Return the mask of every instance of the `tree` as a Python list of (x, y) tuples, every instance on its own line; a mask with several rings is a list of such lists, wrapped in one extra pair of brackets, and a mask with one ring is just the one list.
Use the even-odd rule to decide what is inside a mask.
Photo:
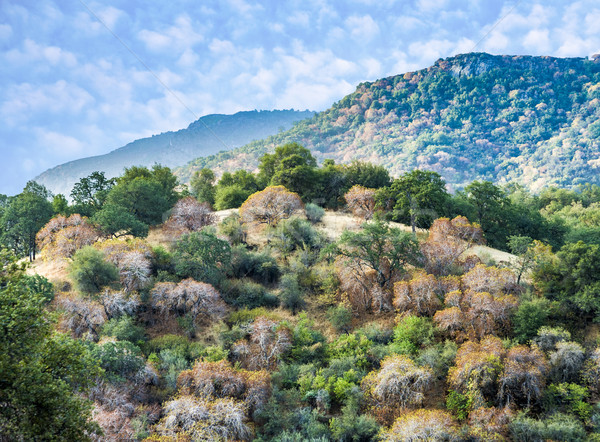
[(164, 314), (168, 313), (181, 316), (188, 315), (194, 322), (200, 317), (207, 319), (218, 319), (224, 316), (226, 309), (225, 304), (217, 290), (211, 285), (188, 278), (176, 284), (169, 282), (157, 283), (151, 291), (152, 301), (153, 308)]
[(600, 246), (595, 244), (587, 244), (580, 241), (574, 244), (566, 244), (556, 255), (555, 259), (548, 260), (534, 272), (534, 280), (537, 288), (551, 300), (559, 301), (566, 309), (586, 320), (590, 319), (600, 313)]
[(29, 260), (32, 261), (36, 258), (36, 233), (49, 221), (53, 214), (52, 204), (48, 200), (51, 194), (46, 188), (32, 181), (29, 181), (22, 193), (11, 199), (9, 205), (5, 210), (1, 221), (2, 227), (2, 233), (1, 240), (3, 244), (11, 249), (19, 256), (29, 256)]
[(508, 238), (508, 247), (513, 254), (518, 256), (518, 261), (513, 264), (513, 267), (517, 274), (517, 284), (520, 284), (521, 278), (524, 274), (535, 266), (535, 255), (533, 246), (533, 240), (529, 237), (525, 236), (513, 235)]
[(393, 220), (410, 224), (413, 234), (416, 234), (416, 227), (429, 227), (434, 220), (446, 212), (449, 197), (445, 187), (445, 183), (439, 174), (435, 172), (415, 170), (404, 174), (393, 182), (388, 190), (383, 192), (378, 198), (387, 200), (392, 209)]
[(507, 230), (509, 227), (512, 210), (510, 201), (506, 196), (502, 189), (488, 181), (475, 181), (470, 184), (464, 190), (467, 202), (471, 204), (475, 210), (475, 218), (482, 228), (489, 243), (494, 247), (505, 248), (506, 244)]
[(393, 355), (387, 357), (382, 361), (380, 370), (369, 373), (362, 381), (362, 387), (368, 394), (376, 408), (387, 407), (398, 409), (421, 404), (424, 399), (424, 393), (433, 380), (433, 372), (427, 367), (418, 367), (409, 357), (402, 355)]
[[(279, 172), (284, 173), (288, 169), (297, 167), (304, 168), (316, 168), (317, 164), (315, 159), (310, 151), (297, 143), (293, 142), (277, 147), (273, 154), (265, 154), (260, 158), (258, 179), (264, 186), (273, 185), (272, 179)], [(286, 166), (282, 165), (286, 159)]]
[(407, 411), (397, 418), (392, 427), (388, 430), (382, 432), (382, 441), (435, 441), (454, 440), (458, 438), (459, 432), (456, 424), (451, 415), (445, 411), (435, 410), (420, 409), (413, 411)]
[(514, 403), (528, 408), (541, 400), (544, 389), (546, 377), (549, 371), (549, 366), (543, 353), (535, 347), (532, 349), (522, 345), (514, 347), (509, 350), (505, 360), (504, 369), (499, 380), (500, 388), (499, 395), (503, 403), (508, 406)]
[(393, 306), (402, 312), (408, 311), (413, 312), (418, 315), (428, 316), (432, 316), (441, 305), (440, 300), (437, 293), (441, 292), (440, 285), (434, 276), (423, 273), (417, 273), (408, 281), (399, 281), (394, 284), (394, 299)]
[(118, 270), (114, 264), (104, 261), (103, 254), (91, 246), (86, 246), (76, 252), (69, 267), (69, 273), (79, 291), (88, 295), (93, 295), (99, 293), (102, 288), (118, 280), (119, 276)]
[(352, 212), (356, 216), (369, 221), (373, 216), (375, 211), (375, 199), (376, 189), (368, 189), (356, 184), (344, 195), (344, 199), (346, 200), (348, 207)]
[(249, 370), (262, 370), (260, 369), (275, 370), (280, 359), (292, 346), (292, 337), (291, 332), (287, 326), (280, 324), (265, 317), (257, 317), (252, 325), (249, 341), (243, 340), (236, 342), (232, 348), (232, 352), (237, 359), (241, 361)]
[(472, 245), (483, 243), (483, 233), (480, 227), (476, 224), (472, 224), (464, 216), (459, 216), (451, 220), (447, 218), (440, 218), (434, 221), (429, 230), (429, 237), (421, 246), (421, 250), (425, 258), (425, 267), (427, 271), (435, 275), (447, 275), (458, 269), (466, 267), (466, 261), (462, 258), (464, 254)]
[(174, 246), (173, 257), (175, 264), (175, 270), (178, 275), (183, 278), (191, 278), (217, 285), (219, 284), (228, 268), (231, 257), (231, 247), (228, 242), (218, 238), (211, 234), (204, 231), (184, 235)]
[(28, 289), (24, 281), (24, 266), (16, 264), (15, 256), (3, 249), (0, 253), (0, 374), (0, 433), (5, 440), (90, 440), (90, 436), (98, 432), (98, 427), (92, 420), (90, 404), (79, 395), (88, 388), (95, 377), (100, 375), (100, 369), (85, 346), (81, 343), (66, 336), (52, 331), (52, 317), (43, 308), (45, 301), (44, 297)]
[(250, 196), (243, 204), (240, 209), (240, 214), (242, 222), (249, 223), (266, 224), (270, 226), (276, 225), (280, 221), (289, 217), (296, 212), (302, 209), (303, 205), (299, 197), (296, 193), (290, 192), (283, 186), (271, 186)]
[(118, 205), (108, 203), (93, 216), (92, 220), (102, 231), (107, 236), (111, 236), (117, 238), (123, 236), (145, 237), (148, 233), (149, 228), (147, 224), (141, 221), (123, 207)]
[(74, 214), (68, 217), (60, 215), (53, 218), (37, 233), (36, 238), (38, 246), (45, 255), (44, 259), (51, 259), (70, 258), (79, 249), (85, 246), (93, 244), (100, 236), (100, 232), (91, 225), (86, 218), (78, 214)]
[(172, 209), (171, 215), (164, 225), (166, 229), (180, 234), (184, 233), (188, 233), (202, 229), (202, 228), (215, 222), (215, 216), (207, 202), (201, 203), (192, 197), (186, 197), (178, 201)]
[(212, 207), (215, 203), (215, 188), (214, 184), (215, 178), (214, 172), (210, 169), (204, 168), (199, 171), (196, 171), (190, 180), (191, 192), (200, 203), (206, 203)]
[(408, 264), (418, 264), (420, 257), (417, 241), (405, 232), (379, 221), (374, 222), (363, 224), (361, 231), (357, 232), (344, 231), (335, 249), (338, 255), (352, 262), (357, 266), (357, 270), (364, 274), (369, 269), (375, 271), (377, 281), (380, 287), (386, 287), (394, 277), (405, 272)]
[(95, 171), (88, 176), (80, 179), (73, 187), (70, 195), (75, 205), (79, 208), (83, 208), (87, 215), (91, 216), (103, 207), (108, 193), (115, 183), (115, 179), (106, 177), (104, 172)]

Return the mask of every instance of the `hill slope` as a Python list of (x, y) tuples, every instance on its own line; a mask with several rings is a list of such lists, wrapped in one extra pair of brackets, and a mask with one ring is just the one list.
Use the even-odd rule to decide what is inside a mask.
[(318, 159), (332, 158), (339, 162), (349, 162), (355, 158), (385, 165), (396, 175), (415, 168), (438, 171), (452, 187), (459, 187), (475, 179), (486, 179), (501, 183), (512, 181), (521, 183), (534, 190), (549, 184), (567, 187), (584, 182), (598, 182), (600, 123), (600, 60), (520, 56), (495, 56), (483, 53), (472, 53), (440, 60), (429, 68), (360, 84), (355, 91), (324, 111), (284, 132), (235, 150), (196, 160), (176, 171), (184, 183), (197, 168), (210, 167), (218, 171), (240, 168), (255, 169), (260, 155), (286, 142), (296, 141), (311, 149)]
[(188, 128), (173, 132), (168, 132), (135, 141), (104, 155), (85, 158), (63, 164), (50, 169), (34, 179), (56, 193), (62, 193), (68, 196), (73, 186), (80, 178), (88, 175), (94, 171), (104, 171), (106, 175), (112, 177), (120, 175), (125, 167), (136, 165), (148, 166), (157, 163), (171, 167), (180, 166), (197, 157), (210, 155), (223, 150), (223, 145), (206, 127), (204, 123), (231, 149), (236, 148), (255, 140), (259, 140), (291, 127), (294, 122), (311, 117), (315, 113), (310, 111), (277, 110), (273, 111), (257, 111), (239, 112), (233, 115), (214, 114), (205, 116), (189, 125)]

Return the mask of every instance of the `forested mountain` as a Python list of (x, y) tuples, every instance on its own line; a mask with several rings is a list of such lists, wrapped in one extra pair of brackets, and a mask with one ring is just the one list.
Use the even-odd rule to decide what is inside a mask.
[(495, 56), (483, 53), (472, 53), (439, 60), (429, 68), (360, 84), (355, 91), (324, 111), (286, 131), (236, 150), (194, 160), (176, 172), (182, 181), (187, 182), (195, 170), (205, 167), (220, 171), (255, 167), (261, 155), (285, 143), (295, 141), (310, 149), (319, 160), (331, 158), (340, 163), (357, 159), (385, 165), (395, 175), (417, 168), (438, 171), (451, 187), (461, 187), (475, 179), (491, 180), (501, 184), (518, 182), (535, 191), (546, 185), (569, 187), (585, 182), (598, 183), (600, 120), (600, 63), (598, 59), (515, 56)]
[[(262, 139), (283, 130), (289, 129), (294, 122), (313, 116), (312, 111), (275, 110), (273, 111), (257, 111), (239, 112), (233, 115), (214, 114), (205, 116), (190, 124), (187, 128), (174, 132), (168, 132), (135, 141), (104, 155), (85, 158), (59, 165), (39, 175), (35, 180), (55, 193), (62, 193), (68, 196), (74, 184), (81, 178), (87, 176), (95, 171), (103, 171), (108, 178), (120, 175), (125, 167), (138, 166), (150, 166), (155, 163), (171, 167), (182, 165), (196, 157), (214, 154), (223, 150), (224, 146), (220, 139), (231, 149), (239, 147), (252, 141)], [(206, 126), (210, 127), (214, 134), (209, 131)]]

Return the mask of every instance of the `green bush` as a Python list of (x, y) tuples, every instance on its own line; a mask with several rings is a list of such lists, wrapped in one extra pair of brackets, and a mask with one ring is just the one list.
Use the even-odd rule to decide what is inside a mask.
[(352, 313), (351, 309), (347, 307), (342, 305), (338, 305), (329, 309), (327, 315), (330, 322), (335, 329), (339, 332), (347, 333), (351, 328)]
[(315, 224), (321, 221), (325, 214), (325, 210), (321, 207), (317, 205), (312, 203), (305, 204), (305, 211), (307, 219), (313, 224)]
[(240, 217), (238, 213), (233, 213), (228, 216), (220, 223), (218, 227), (220, 235), (225, 235), (229, 240), (232, 245), (238, 245), (246, 242), (246, 229), (244, 225), (240, 222)]
[(286, 308), (292, 311), (294, 315), (305, 306), (304, 293), (298, 282), (298, 277), (294, 274), (286, 274), (281, 279), (281, 290), (280, 297), (282, 305)]
[(206, 282), (213, 285), (218, 285), (223, 281), (226, 267), (229, 265), (231, 254), (231, 248), (228, 242), (220, 239), (208, 231), (200, 231), (191, 233), (183, 236), (174, 246), (173, 256), (175, 264), (175, 270), (178, 276), (182, 278), (192, 278), (198, 281)]
[(451, 389), (446, 399), (446, 408), (450, 411), (456, 416), (459, 421), (464, 421), (468, 416), (471, 410), (473, 403), (472, 397), (467, 394), (462, 394)]
[(275, 259), (266, 250), (258, 253), (249, 251), (244, 245), (239, 245), (232, 248), (231, 253), (231, 273), (234, 278), (251, 278), (259, 283), (266, 284), (271, 284), (278, 281), (280, 274), (280, 270)]
[(137, 344), (144, 341), (145, 335), (144, 328), (135, 324), (134, 318), (125, 315), (118, 318), (111, 319), (104, 324), (102, 328), (102, 334), (106, 336), (112, 336), (121, 341), (128, 341), (132, 343)]
[(263, 286), (249, 279), (241, 280), (228, 280), (223, 283), (222, 292), (222, 297), (226, 302), (239, 308), (245, 308), (252, 309), (260, 307), (276, 307), (279, 303), (279, 299), (271, 293)]
[(514, 332), (515, 336), (521, 343), (525, 343), (535, 337), (539, 329), (547, 324), (551, 302), (544, 298), (535, 298), (535, 299), (523, 301), (519, 306), (518, 309), (513, 318)]
[(296, 250), (305, 248), (319, 250), (324, 244), (324, 237), (314, 228), (310, 222), (297, 217), (293, 217), (286, 220), (281, 221), (276, 227), (272, 228), (268, 235), (269, 242), (282, 253), (286, 255)]
[(403, 354), (410, 354), (414, 355), (418, 352), (420, 348), (424, 347), (432, 343), (434, 338), (435, 328), (430, 318), (419, 317), (415, 316), (407, 316), (402, 319), (394, 329), (394, 340), (391, 346), (393, 351)]
[(130, 342), (126, 341), (119, 341), (115, 342), (107, 342), (103, 344), (93, 345), (92, 349), (92, 353), (99, 361), (101, 366), (105, 371), (108, 378), (113, 381), (123, 381), (126, 379), (133, 379), (138, 372), (144, 367), (145, 363), (139, 348)]
[(102, 288), (119, 280), (119, 273), (117, 267), (111, 263), (104, 261), (102, 253), (91, 246), (86, 246), (76, 252), (69, 267), (69, 275), (73, 280), (78, 291), (90, 295), (99, 293)]
[(557, 413), (545, 420), (536, 420), (522, 414), (518, 416), (509, 425), (512, 437), (515, 441), (524, 442), (551, 440), (571, 442), (575, 442), (584, 441), (586, 437), (585, 429), (582, 424), (573, 417), (561, 413)]
[(46, 303), (50, 303), (54, 298), (55, 294), (55, 290), (53, 284), (46, 278), (40, 275), (36, 274), (31, 276), (25, 275), (24, 280), (26, 285), (32, 293), (34, 293), (43, 297)]

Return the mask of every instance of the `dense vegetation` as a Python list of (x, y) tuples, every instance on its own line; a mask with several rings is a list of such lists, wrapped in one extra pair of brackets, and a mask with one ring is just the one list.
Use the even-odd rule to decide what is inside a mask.
[[(471, 181), (461, 192), (448, 193), (443, 177), (435, 171), (411, 170), (393, 180), (385, 168), (362, 162), (340, 165), (329, 159), (321, 167), (308, 149), (291, 142), (260, 158), (257, 174), (241, 171), (225, 174), (217, 181), (212, 170), (199, 170), (188, 189), (180, 186), (168, 167), (132, 167), (114, 181), (97, 172), (77, 182), (71, 195), (72, 205), (33, 181), (16, 197), (0, 198), (1, 252), (0, 263), (0, 372), (11, 374), (0, 379), (0, 433), (14, 440), (307, 440), (596, 440), (600, 433), (600, 335), (596, 324), (600, 315), (600, 187), (592, 184), (572, 189), (549, 187), (534, 195), (518, 184), (500, 187), (488, 181)], [(36, 258), (33, 269), (49, 277), (27, 275), (14, 256)], [(335, 230), (331, 219), (354, 216), (346, 231)], [(234, 210), (216, 215), (211, 208)], [(483, 248), (485, 243), (510, 254)]]
[(195, 171), (205, 167), (228, 172), (240, 168), (255, 169), (262, 155), (285, 143), (297, 142), (309, 148), (319, 161), (328, 158), (345, 163), (349, 159), (378, 162), (387, 166), (394, 176), (416, 168), (437, 171), (453, 189), (460, 189), (477, 178), (501, 184), (518, 183), (535, 192), (551, 185), (572, 188), (585, 183), (598, 184), (598, 137), (600, 133), (600, 62), (583, 59), (564, 59), (547, 57), (495, 56), (483, 53), (473, 53), (440, 60), (429, 68), (360, 84), (354, 92), (312, 118), (298, 123), (290, 130), (230, 152), (225, 152), (206, 158), (198, 158), (176, 172), (185, 183)]

